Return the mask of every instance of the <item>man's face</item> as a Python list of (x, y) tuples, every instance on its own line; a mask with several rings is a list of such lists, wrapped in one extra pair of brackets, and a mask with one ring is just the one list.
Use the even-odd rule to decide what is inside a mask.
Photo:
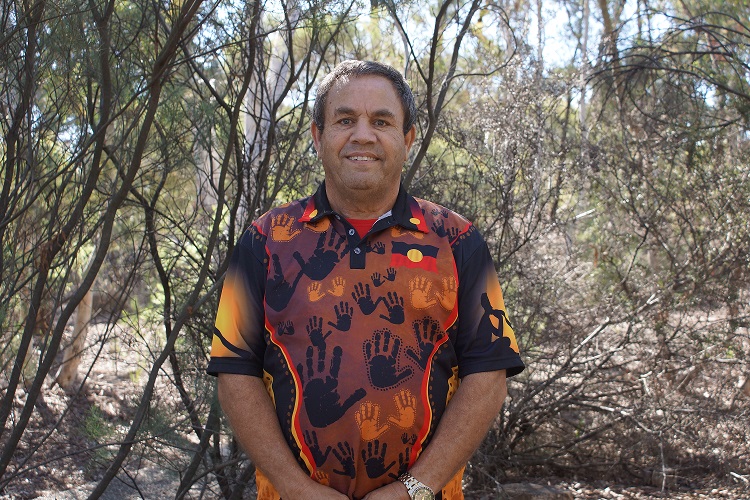
[(404, 112), (398, 94), (390, 81), (383, 76), (367, 75), (338, 81), (329, 92), (325, 105), (324, 127), (321, 131), (313, 122), (312, 131), (315, 146), (325, 170), (327, 192), (338, 200), (349, 200), (353, 197), (361, 199), (363, 195), (381, 196), (396, 190), (400, 180), (401, 171), (416, 134), (414, 126), (408, 133), (403, 134)]

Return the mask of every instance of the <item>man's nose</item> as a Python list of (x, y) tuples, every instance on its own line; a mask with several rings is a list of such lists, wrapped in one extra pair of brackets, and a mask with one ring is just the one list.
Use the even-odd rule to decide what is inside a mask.
[(357, 143), (370, 143), (376, 141), (376, 137), (373, 128), (371, 124), (365, 120), (359, 120), (355, 125), (353, 131), (352, 129), (351, 141)]

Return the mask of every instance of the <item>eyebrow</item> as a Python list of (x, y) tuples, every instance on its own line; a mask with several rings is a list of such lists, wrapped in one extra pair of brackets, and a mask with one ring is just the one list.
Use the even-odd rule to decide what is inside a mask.
[[(349, 107), (339, 107), (334, 109), (334, 116), (345, 115), (350, 115), (355, 114), (354, 109)], [(395, 118), (395, 114), (391, 111), (387, 109), (381, 109), (379, 110), (375, 110), (372, 114), (373, 116), (378, 117)]]

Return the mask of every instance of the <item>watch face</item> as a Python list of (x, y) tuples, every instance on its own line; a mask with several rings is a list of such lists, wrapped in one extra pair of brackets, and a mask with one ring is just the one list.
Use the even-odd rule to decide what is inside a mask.
[(415, 491), (415, 493), (413, 497), (414, 500), (434, 500), (434, 496), (430, 490), (426, 488), (420, 488)]

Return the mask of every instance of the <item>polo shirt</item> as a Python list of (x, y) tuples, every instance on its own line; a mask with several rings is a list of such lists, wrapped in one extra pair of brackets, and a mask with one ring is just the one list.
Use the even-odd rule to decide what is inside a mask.
[[(220, 298), (207, 373), (231, 373), (262, 377), (273, 402), (285, 439), (300, 464), (314, 479), (356, 499), (395, 479), (412, 465), (427, 446), (461, 378), (472, 373), (505, 369), (509, 378), (524, 370), (489, 250), (479, 231), (465, 218), (437, 204), (413, 197), (401, 187), (394, 207), (363, 236), (329, 206), (323, 182), (313, 196), (275, 208), (258, 218), (242, 235), (232, 254)], [(443, 500), (461, 499), (461, 472), (442, 491)], [(279, 497), (260, 471), (258, 475), (259, 499)]]

